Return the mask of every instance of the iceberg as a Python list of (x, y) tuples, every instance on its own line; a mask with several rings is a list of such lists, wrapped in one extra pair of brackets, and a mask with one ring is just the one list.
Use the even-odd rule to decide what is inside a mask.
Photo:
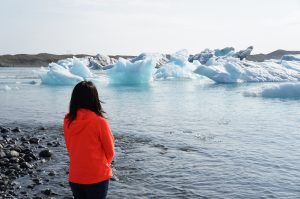
[(285, 84), (280, 84), (274, 85), (259, 89), (255, 91), (248, 91), (244, 92), (244, 96), (249, 97), (255, 97), (274, 98), (300, 98), (300, 83), (283, 83)]
[(70, 72), (75, 75), (79, 76), (83, 78), (88, 78), (93, 76), (93, 75), (88, 67), (85, 66), (80, 60), (75, 57), (73, 59), (73, 63), (69, 68)]
[(37, 73), (41, 80), (43, 84), (54, 85), (74, 85), (79, 82), (85, 80), (86, 78), (90, 78), (94, 76), (87, 66), (83, 64), (80, 60), (75, 57), (73, 59), (69, 59), (61, 60), (56, 63), (51, 63), (49, 64), (47, 69), (43, 67), (39, 70), (35, 70), (34, 72)]
[(158, 69), (157, 70), (154, 75), (154, 79), (157, 80), (176, 80), (193, 79), (197, 76), (196, 75), (192, 70), (188, 70), (187, 68), (176, 65), (172, 63), (168, 63)]
[(136, 57), (135, 57), (129, 60), (133, 63), (137, 62), (135, 61), (145, 60), (147, 58), (153, 59), (156, 63), (156, 64), (155, 68), (159, 68), (162, 65), (168, 62), (169, 60), (166, 56), (166, 55), (158, 53), (141, 53), (141, 54)]
[(209, 50), (211, 49), (206, 49), (198, 54), (192, 55), (188, 58), (189, 62), (198, 61), (202, 64), (206, 64), (209, 60), (210, 58), (215, 57), (233, 56), (235, 55), (234, 48), (232, 47), (226, 47), (222, 49)]
[(98, 54), (94, 57), (88, 57), (87, 59), (89, 63), (88, 62), (88, 67), (91, 69), (96, 70), (103, 69), (103, 67), (114, 64), (117, 60), (113, 58), (111, 58), (108, 56), (100, 54)]
[(238, 58), (241, 60), (245, 59), (246, 57), (250, 55), (253, 49), (253, 46), (251, 46), (246, 49), (247, 50), (242, 50), (238, 52), (235, 53), (235, 49), (232, 47), (226, 47), (222, 49), (216, 49), (214, 50), (206, 49), (198, 54), (192, 55), (189, 58), (189, 62), (194, 62), (192, 61), (198, 60), (201, 64), (205, 64), (212, 58), (216, 58), (221, 57), (219, 58), (227, 57), (229, 56)]
[(209, 49), (205, 49), (205, 50), (198, 54), (190, 56), (188, 59), (189, 62), (192, 62), (197, 60), (198, 61), (202, 64), (206, 64), (208, 60), (214, 56), (214, 51), (213, 51)]
[(183, 49), (171, 55), (170, 56), (170, 61), (159, 68), (157, 70), (154, 75), (154, 79), (157, 80), (177, 80), (190, 79), (194, 79), (197, 75), (193, 72), (196, 68), (198, 66), (192, 63), (188, 62), (189, 55), (187, 50)]
[(110, 84), (119, 85), (131, 85), (148, 84), (153, 80), (152, 76), (156, 65), (156, 59), (150, 56), (145, 55), (145, 56), (137, 58), (133, 60), (128, 60), (121, 58), (109, 69), (106, 70), (106, 74), (108, 75), (109, 81)]
[(296, 81), (300, 81), (300, 63), (285, 61), (281, 63), (276, 62), (272, 61), (258, 62), (254, 62), (245, 60), (241, 61), (239, 58), (229, 57), (225, 57), (223, 58), (212, 58), (204, 65), (199, 65), (194, 72), (200, 75), (205, 76), (214, 81), (218, 83), (228, 83), (251, 82), (273, 82)]
[(225, 56), (230, 56), (234, 54), (235, 49), (232, 47), (226, 47), (222, 49), (215, 49), (214, 51), (214, 55), (218, 57)]
[(249, 46), (251, 47), (246, 48), (248, 49), (242, 50), (234, 54), (233, 56), (239, 58), (241, 60), (245, 59), (246, 57), (250, 55), (253, 49), (253, 46)]

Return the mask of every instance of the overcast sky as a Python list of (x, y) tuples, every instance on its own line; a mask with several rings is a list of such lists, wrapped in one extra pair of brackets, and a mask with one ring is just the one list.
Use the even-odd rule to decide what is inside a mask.
[(184, 48), (188, 49), (192, 53), (197, 53), (206, 48), (222, 48), (228, 46), (234, 47), (238, 50), (254, 45), (254, 53), (267, 53), (277, 49), (300, 50), (300, 0), (47, 0), (0, 0), (0, 54), (34, 53), (46, 52), (60, 54), (68, 53), (107, 54), (114, 54), (133, 55), (143, 52), (154, 52), (171, 53)]

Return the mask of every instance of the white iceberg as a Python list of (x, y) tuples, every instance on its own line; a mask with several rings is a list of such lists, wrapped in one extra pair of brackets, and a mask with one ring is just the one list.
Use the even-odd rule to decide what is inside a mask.
[(282, 84), (279, 84), (270, 86), (255, 90), (256, 91), (248, 91), (244, 92), (244, 96), (258, 97), (273, 98), (300, 98), (300, 83), (286, 83)]
[(61, 64), (53, 63), (49, 64), (47, 69), (43, 68), (43, 66), (40, 70), (36, 70), (33, 72), (37, 73), (41, 80), (43, 84), (54, 85), (74, 85), (79, 82), (85, 80), (85, 79), (93, 77), (92, 73), (87, 66), (83, 64), (80, 60), (74, 57), (73, 59), (68, 59), (61, 61), (57, 62)]
[(75, 75), (79, 76), (83, 78), (88, 78), (93, 76), (93, 75), (88, 67), (87, 67), (78, 59), (74, 57), (73, 59), (73, 63), (69, 68), (70, 72)]
[(157, 70), (154, 75), (154, 79), (157, 80), (175, 80), (192, 79), (196, 78), (197, 75), (193, 72), (198, 64), (194, 64), (189, 62), (188, 59), (189, 55), (187, 50), (183, 49), (171, 55), (170, 56), (170, 61), (159, 68)]
[(239, 58), (227, 57), (222, 58), (212, 58), (204, 65), (200, 65), (195, 71), (195, 73), (205, 76), (211, 79), (216, 82), (221, 83), (228, 83), (251, 82), (273, 82), (296, 81), (300, 81), (300, 72), (299, 74), (300, 67), (300, 63), (284, 61), (281, 63), (271, 61), (259, 62), (254, 62), (245, 60), (241, 61)]

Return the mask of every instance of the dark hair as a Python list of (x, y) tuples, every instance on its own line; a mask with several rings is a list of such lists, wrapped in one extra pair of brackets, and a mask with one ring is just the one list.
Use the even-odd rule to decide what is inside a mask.
[(101, 101), (99, 99), (98, 92), (94, 84), (90, 81), (82, 81), (76, 85), (73, 90), (70, 102), (69, 109), (69, 113), (67, 116), (68, 121), (70, 125), (75, 118), (76, 120), (77, 111), (82, 108), (87, 109), (93, 112), (102, 117), (104, 117), (104, 112), (101, 105)]

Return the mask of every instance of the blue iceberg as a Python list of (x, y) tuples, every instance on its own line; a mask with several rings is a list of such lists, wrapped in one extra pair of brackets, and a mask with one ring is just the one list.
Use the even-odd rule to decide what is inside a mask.
[(156, 65), (156, 59), (150, 56), (145, 55), (143, 58), (140, 57), (133, 60), (128, 60), (121, 58), (109, 69), (106, 70), (106, 73), (109, 79), (109, 83), (111, 84), (124, 85), (131, 85), (148, 84), (153, 80), (152, 76)]

